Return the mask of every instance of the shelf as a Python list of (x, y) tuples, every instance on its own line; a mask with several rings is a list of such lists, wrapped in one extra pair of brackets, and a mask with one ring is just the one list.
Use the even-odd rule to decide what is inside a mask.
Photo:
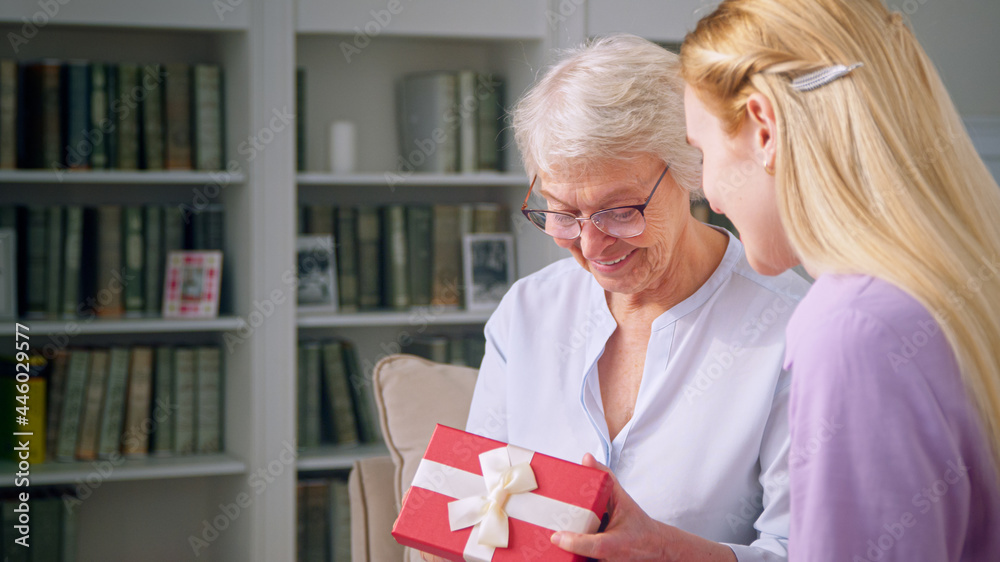
[[(90, 483), (92, 479), (101, 482), (107, 482), (234, 475), (244, 474), (248, 468), (244, 462), (223, 454), (208, 455), (133, 459), (119, 459), (117, 466), (112, 460), (61, 463), (55, 462), (32, 465), (30, 469), (30, 486)], [(0, 463), (0, 487), (13, 487), (17, 469), (15, 464), (9, 461)]]
[(297, 466), (299, 472), (347, 469), (352, 468), (354, 461), (389, 455), (388, 450), (383, 443), (372, 443), (354, 446), (341, 446), (333, 445), (323, 446), (299, 453)]
[(106, 0), (102, 2), (69, 2), (62, 0), (58, 2), (44, 3), (37, 0), (4, 0), (0, 5), (0, 23), (17, 24), (19, 29), (23, 22), (22, 18), (34, 21), (40, 29), (50, 24), (61, 25), (86, 25), (98, 27), (132, 27), (166, 29), (210, 31), (238, 31), (248, 29), (248, 10), (245, 2), (230, 1), (212, 2), (136, 2), (132, 0)]
[(447, 187), (466, 186), (491, 187), (528, 186), (529, 180), (524, 174), (487, 172), (460, 174), (440, 174), (412, 173), (408, 175), (404, 172), (385, 172), (381, 173), (345, 174), (315, 173), (297, 173), (297, 183), (301, 186), (375, 186), (398, 187)]
[(245, 182), (245, 175), (241, 173), (233, 174), (222, 171), (122, 171), (115, 170), (103, 171), (71, 171), (59, 172), (51, 170), (0, 170), (0, 183), (47, 184), (57, 185), (64, 184), (158, 185), (176, 185), (180, 186), (209, 184), (226, 185), (238, 185)]
[(0, 325), (0, 336), (13, 336), (15, 332), (15, 324), (19, 323), (29, 328), (28, 335), (40, 335), (63, 334), (69, 335), (88, 334), (176, 333), (185, 332), (219, 332), (239, 329), (245, 324), (241, 317), (221, 317), (212, 319), (173, 319), (151, 318), (91, 319), (40, 320), (8, 320)]
[(432, 306), (412, 309), (408, 311), (385, 311), (354, 313), (319, 313), (300, 308), (298, 313), (297, 324), (299, 328), (373, 327), (394, 326), (422, 326), (426, 324), (443, 325), (471, 325), (484, 323), (492, 316), (493, 310), (474, 311), (447, 309)]

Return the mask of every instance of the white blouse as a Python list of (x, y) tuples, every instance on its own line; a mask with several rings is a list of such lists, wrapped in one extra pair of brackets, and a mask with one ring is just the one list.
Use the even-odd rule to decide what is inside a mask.
[(742, 244), (732, 236), (720, 266), (697, 292), (654, 320), (633, 417), (612, 441), (609, 437), (598, 378), (598, 360), (616, 326), (599, 283), (570, 257), (516, 282), (486, 325), (487, 350), (479, 374), (466, 430), (577, 463), (587, 451), (612, 469), (623, 487), (652, 518), (711, 540), (730, 544), (739, 560), (786, 560), (789, 529), (789, 493), (787, 465), (789, 438), (787, 415), (790, 377), (782, 368), (785, 343), (784, 328), (796, 304), (805, 294), (809, 285), (792, 271), (769, 278), (754, 272), (745, 258)]

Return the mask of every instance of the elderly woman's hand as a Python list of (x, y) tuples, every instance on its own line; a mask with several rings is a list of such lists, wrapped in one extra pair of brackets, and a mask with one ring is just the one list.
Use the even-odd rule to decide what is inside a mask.
[(434, 555), (423, 552), (420, 552), (422, 559), (428, 562), (448, 562), (444, 559)]
[(554, 533), (551, 538), (552, 542), (564, 550), (598, 560), (625, 561), (655, 560), (660, 561), (687, 560), (724, 561), (737, 562), (732, 550), (724, 545), (712, 542), (657, 521), (648, 516), (620, 485), (614, 475), (591, 455), (585, 454), (582, 465), (597, 468), (610, 472), (613, 482), (613, 488), (608, 510), (610, 517), (605, 531), (594, 534), (580, 534), (562, 531)]

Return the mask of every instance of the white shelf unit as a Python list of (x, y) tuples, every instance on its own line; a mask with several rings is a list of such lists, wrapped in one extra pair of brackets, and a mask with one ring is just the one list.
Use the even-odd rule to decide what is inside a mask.
[(212, 184), (225, 185), (242, 185), (245, 181), (245, 175), (241, 173), (194, 171), (135, 171), (113, 170), (85, 171), (71, 171), (59, 172), (48, 170), (0, 170), (0, 184), (64, 185), (87, 185), (91, 184), (110, 185), (126, 185), (145, 186), (152, 185), (195, 186)]
[[(118, 458), (87, 462), (75, 462), (65, 463), (53, 462), (32, 466), (30, 473), (32, 486), (64, 485), (75, 486), (82, 482), (94, 489), (105, 483), (141, 480), (157, 480), (179, 478), (241, 475), (246, 473), (247, 467), (243, 461), (224, 454), (173, 457), (129, 459)], [(0, 486), (9, 487), (14, 485), (14, 474), (18, 471), (12, 462), (0, 463)]]
[(384, 444), (377, 443), (354, 446), (324, 446), (300, 452), (297, 463), (297, 468), (300, 475), (315, 472), (333, 471), (350, 469), (355, 461), (375, 457), (389, 455), (388, 450)]
[[(64, 334), (72, 336), (85, 335), (150, 334), (217, 332), (236, 331), (245, 326), (245, 321), (239, 317), (221, 317), (212, 319), (172, 319), (152, 318), (78, 319), (44, 320), (21, 319), (17, 322), (28, 328), (27, 334), (31, 336), (46, 336)], [(15, 335), (15, 327), (13, 322), (0, 325), (0, 337), (9, 337)]]

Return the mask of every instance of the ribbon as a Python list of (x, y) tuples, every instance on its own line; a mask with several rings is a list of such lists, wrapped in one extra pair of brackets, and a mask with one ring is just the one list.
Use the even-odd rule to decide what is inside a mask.
[(449, 523), (452, 531), (473, 527), (463, 553), (466, 562), (490, 562), (496, 548), (507, 548), (509, 535), (509, 517), (554, 531), (564, 530), (579, 533), (593, 533), (599, 528), (600, 520), (593, 511), (534, 493), (537, 485), (530, 463), (534, 452), (510, 445), (482, 453), (479, 458), (483, 476), (425, 459), (420, 462), (412, 485), (456, 499), (449, 503)]

